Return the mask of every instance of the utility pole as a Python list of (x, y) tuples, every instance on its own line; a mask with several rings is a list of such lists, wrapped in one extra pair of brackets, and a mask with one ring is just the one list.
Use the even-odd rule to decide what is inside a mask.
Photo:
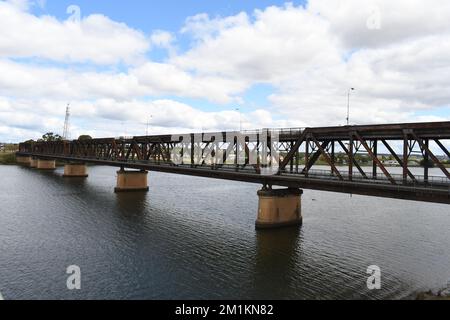
[(63, 135), (63, 139), (65, 140), (69, 140), (70, 138), (70, 103), (69, 103), (66, 108), (66, 113), (64, 126)]

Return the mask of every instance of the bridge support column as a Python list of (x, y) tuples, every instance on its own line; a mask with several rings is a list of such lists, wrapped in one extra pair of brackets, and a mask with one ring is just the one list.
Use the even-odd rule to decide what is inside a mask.
[(30, 168), (37, 168), (38, 163), (38, 159), (32, 157), (30, 160), (29, 164)]
[(115, 193), (124, 192), (149, 191), (148, 182), (148, 171), (129, 171), (121, 170), (117, 172), (117, 185), (115, 189)]
[(56, 161), (54, 160), (48, 160), (38, 159), (37, 162), (37, 169), (42, 170), (52, 170), (56, 169)]
[(87, 169), (87, 165), (85, 164), (65, 164), (64, 169), (64, 173), (63, 177), (74, 178), (87, 178), (88, 176)]
[(302, 225), (301, 198), (303, 191), (299, 189), (291, 189), (269, 190), (263, 189), (258, 192), (259, 202), (258, 217), (256, 223), (256, 229), (267, 229), (284, 227), (289, 226)]
[(30, 165), (30, 164), (32, 157), (28, 156), (16, 156), (16, 161), (18, 164), (25, 165)]

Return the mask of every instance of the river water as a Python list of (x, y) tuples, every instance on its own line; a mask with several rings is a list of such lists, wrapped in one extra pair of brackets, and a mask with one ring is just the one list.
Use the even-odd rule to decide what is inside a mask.
[[(5, 299), (393, 299), (406, 298), (419, 291), (445, 287), (450, 278), (450, 206), (444, 205), (358, 196), (305, 190), (303, 198), (304, 227), (272, 231), (256, 232), (254, 227), (258, 203), (256, 193), (259, 185), (157, 173), (149, 173), (150, 193), (114, 194), (116, 169), (107, 167), (91, 167), (89, 179), (63, 179), (61, 168), (54, 172), (42, 172), (22, 167), (0, 166), (0, 292)], [(66, 268), (75, 264), (81, 268), (81, 290), (71, 291), (66, 288)], [(375, 292), (367, 289), (367, 268), (372, 265), (380, 266), (382, 273), (382, 289)], [(439, 174), (434, 168), (430, 174)]]

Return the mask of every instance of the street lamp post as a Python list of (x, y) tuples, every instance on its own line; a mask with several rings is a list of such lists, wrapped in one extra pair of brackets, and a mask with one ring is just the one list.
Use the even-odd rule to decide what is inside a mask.
[(149, 123), (151, 118), (152, 120), (153, 116), (151, 114), (150, 119), (147, 119), (146, 135), (147, 136), (149, 136)]
[(236, 111), (240, 112), (239, 113), (239, 122), (240, 126), (239, 129), (240, 127), (240, 132), (242, 132), (242, 114), (240, 110), (240, 108), (236, 108)]
[(348, 97), (347, 114), (347, 119), (346, 117), (347, 122), (347, 126), (351, 125), (350, 124), (350, 100), (351, 92), (355, 90), (355, 88), (350, 88), (348, 92)]

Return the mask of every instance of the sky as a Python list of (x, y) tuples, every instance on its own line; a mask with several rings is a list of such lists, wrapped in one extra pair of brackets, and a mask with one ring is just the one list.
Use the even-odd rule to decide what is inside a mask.
[(205, 131), (265, 128), (332, 126), (346, 124), (349, 87), (355, 89), (350, 96), (351, 124), (367, 124), (450, 120), (450, 2), (443, 0), (422, 1), (416, 0), (317, 0), (284, 2), (265, 0), (125, 1), (83, 0), (0, 0), (0, 141), (15, 142), (39, 138), (47, 131), (62, 134), (66, 107), (70, 102), (71, 116), (71, 139), (86, 134), (96, 137), (108, 137)]

